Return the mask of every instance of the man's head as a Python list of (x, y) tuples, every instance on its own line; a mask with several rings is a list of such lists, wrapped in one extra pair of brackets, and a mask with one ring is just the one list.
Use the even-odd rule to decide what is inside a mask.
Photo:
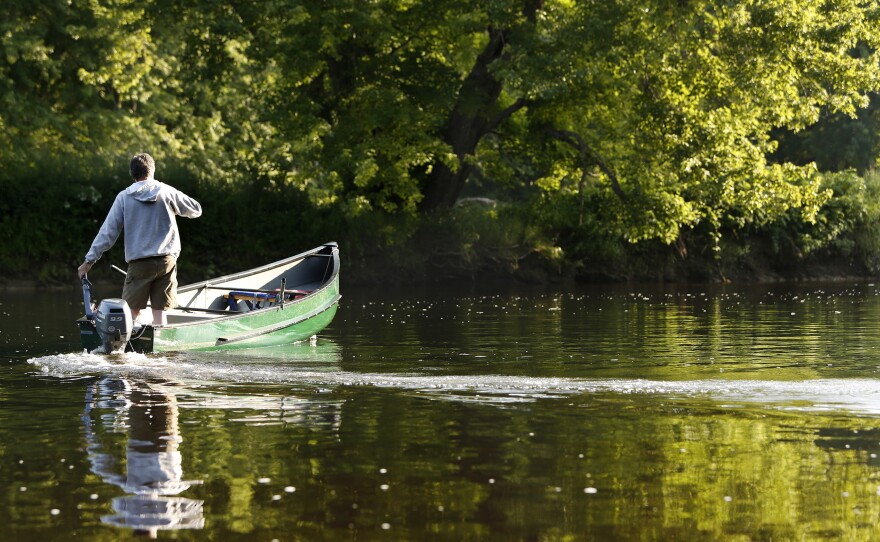
[(153, 158), (147, 153), (139, 153), (133, 157), (130, 163), (130, 173), (133, 180), (140, 181), (151, 178), (153, 177), (155, 170), (155, 163)]

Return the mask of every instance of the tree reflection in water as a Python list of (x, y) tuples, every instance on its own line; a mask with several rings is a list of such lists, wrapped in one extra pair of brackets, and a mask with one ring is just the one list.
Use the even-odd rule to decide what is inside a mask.
[[(176, 496), (200, 481), (188, 481), (183, 479), (180, 445), (182, 440), (178, 430), (178, 407), (175, 395), (149, 387), (148, 383), (135, 381), (118, 376), (108, 376), (88, 387), (83, 421), (91, 470), (106, 482), (121, 487), (128, 494), (112, 499), (112, 505), (115, 513), (101, 518), (104, 523), (132, 529), (136, 532), (156, 537), (158, 530), (199, 529), (204, 528), (203, 501)], [(123, 451), (120, 439), (113, 437), (121, 434), (127, 436)]]

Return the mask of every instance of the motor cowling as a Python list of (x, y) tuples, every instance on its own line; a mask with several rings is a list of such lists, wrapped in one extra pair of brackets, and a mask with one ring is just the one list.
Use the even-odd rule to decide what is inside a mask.
[(105, 353), (117, 352), (124, 352), (132, 334), (133, 328), (133, 322), (129, 306), (123, 299), (112, 298), (102, 300), (98, 306), (95, 318), (95, 325)]

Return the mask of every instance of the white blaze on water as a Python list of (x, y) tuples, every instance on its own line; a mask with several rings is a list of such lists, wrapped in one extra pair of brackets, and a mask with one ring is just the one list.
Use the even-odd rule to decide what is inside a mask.
[(744, 404), (759, 404), (787, 410), (830, 411), (838, 410), (880, 414), (880, 379), (820, 379), (796, 381), (717, 379), (664, 381), (641, 379), (585, 379), (554, 377), (507, 376), (494, 374), (478, 375), (439, 375), (362, 373), (339, 370), (337, 364), (303, 363), (299, 360), (280, 360), (214, 355), (168, 357), (133, 353), (102, 355), (80, 353), (45, 356), (27, 360), (46, 374), (63, 377), (114, 374), (161, 378), (178, 381), (291, 384), (322, 389), (344, 386), (357, 386), (398, 389), (417, 393), (426, 398), (473, 402), (506, 404), (593, 394), (651, 394), (677, 399), (706, 398), (731, 408)]

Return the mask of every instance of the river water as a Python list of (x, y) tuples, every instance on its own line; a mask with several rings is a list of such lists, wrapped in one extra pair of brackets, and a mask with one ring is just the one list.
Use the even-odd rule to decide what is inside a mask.
[(100, 356), (81, 353), (74, 321), (82, 312), (78, 291), (2, 291), (0, 298), (0, 505), (4, 511), (0, 540), (129, 540), (135, 535), (197, 540), (880, 540), (880, 287), (870, 283), (751, 286), (603, 286), (521, 290), (436, 287), (422, 291), (346, 290), (345, 283), (337, 318), (315, 343), (230, 352)]

